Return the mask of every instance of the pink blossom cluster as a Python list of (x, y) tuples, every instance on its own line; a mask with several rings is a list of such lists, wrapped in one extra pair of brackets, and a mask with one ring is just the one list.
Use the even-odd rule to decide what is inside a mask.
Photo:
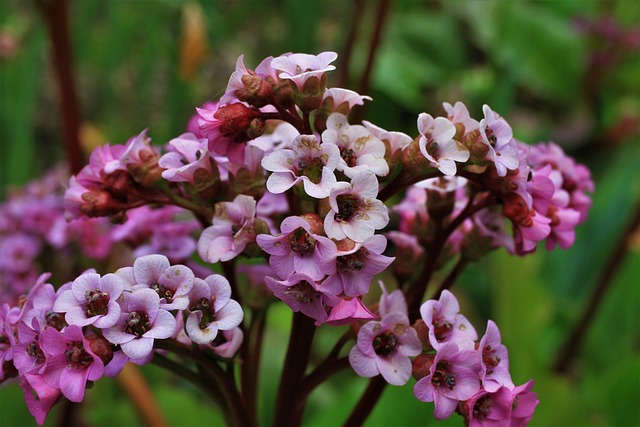
[(138, 258), (133, 265), (102, 276), (92, 271), (87, 272), (56, 290), (47, 281), (50, 274), (42, 274), (19, 305), (1, 304), (0, 309), (0, 360), (2, 367), (0, 383), (16, 377), (24, 391), (28, 408), (38, 423), (42, 424), (49, 410), (62, 396), (74, 402), (83, 401), (87, 384), (103, 377), (117, 375), (128, 361), (142, 366), (153, 359), (155, 340), (173, 339), (187, 345), (199, 345), (222, 357), (231, 358), (241, 344), (243, 336), (239, 326), (243, 318), (242, 308), (231, 296), (232, 291), (228, 281), (217, 273), (200, 280), (186, 265), (171, 265), (167, 257), (154, 254)]
[(444, 290), (438, 300), (427, 300), (420, 308), (421, 319), (411, 325), (407, 312), (407, 306), (403, 293), (398, 289), (389, 294), (383, 286), (383, 293), (381, 297), (378, 310), (380, 321), (369, 321), (359, 329), (356, 345), (350, 350), (349, 361), (356, 374), (365, 377), (381, 376), (391, 385), (405, 385), (413, 375), (417, 381), (414, 386), (414, 394), (419, 401), (434, 402), (434, 418), (443, 420), (456, 412), (463, 416), (467, 426), (523, 426), (529, 422), (538, 403), (536, 393), (532, 392), (533, 380), (515, 387), (510, 375), (507, 349), (501, 342), (500, 332), (494, 322), (489, 319), (485, 335), (479, 339), (473, 326), (459, 311), (458, 301), (451, 292)]

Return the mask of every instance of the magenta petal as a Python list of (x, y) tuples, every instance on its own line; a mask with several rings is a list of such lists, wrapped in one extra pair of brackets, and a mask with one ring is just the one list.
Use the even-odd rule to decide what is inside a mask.
[(88, 372), (87, 369), (76, 369), (70, 368), (64, 370), (60, 380), (60, 389), (64, 396), (72, 402), (81, 402), (84, 397)]
[(442, 420), (447, 418), (453, 414), (458, 404), (458, 400), (449, 398), (442, 395), (438, 393), (434, 393), (434, 412), (433, 414), (435, 419)]

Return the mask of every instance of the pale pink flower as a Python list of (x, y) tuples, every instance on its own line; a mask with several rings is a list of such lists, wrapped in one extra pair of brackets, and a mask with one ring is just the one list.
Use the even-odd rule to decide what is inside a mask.
[(329, 64), (334, 61), (338, 55), (334, 52), (323, 52), (317, 55), (303, 54), (288, 54), (277, 57), (271, 60), (271, 67), (279, 72), (279, 78), (291, 80), (301, 91), (305, 83), (309, 78), (314, 77), (321, 79), (323, 75), (327, 72), (335, 69), (335, 66)]
[(469, 158), (470, 154), (468, 150), (453, 138), (456, 133), (456, 129), (453, 123), (447, 119), (442, 117), (438, 117), (434, 119), (431, 115), (425, 113), (421, 113), (418, 118), (417, 124), (421, 136), (419, 142), (420, 152), (441, 171), (444, 175), (455, 175), (457, 169), (455, 162), (466, 162)]
[(363, 125), (368, 129), (371, 134), (387, 145), (388, 151), (387, 155), (392, 155), (397, 152), (405, 149), (413, 140), (410, 136), (402, 132), (388, 131), (379, 127), (368, 121), (362, 121)]
[(494, 322), (489, 320), (487, 326), (486, 332), (480, 341), (478, 349), (478, 356), (481, 362), (481, 367), (480, 376), (484, 389), (491, 393), (495, 392), (502, 386), (512, 389), (514, 386), (509, 371), (509, 364), (507, 348), (501, 342), (501, 338), (499, 330)]
[(443, 103), (443, 107), (447, 114), (449, 119), (457, 128), (459, 124), (463, 129), (463, 133), (469, 133), (479, 129), (479, 124), (476, 120), (471, 118), (468, 110), (464, 103), (459, 101), (452, 105), (446, 102)]
[(366, 128), (360, 125), (349, 125), (346, 116), (340, 113), (332, 113), (327, 120), (327, 128), (322, 134), (322, 139), (324, 143), (331, 143), (337, 145), (340, 150), (341, 159), (337, 167), (338, 170), (343, 172), (348, 178), (353, 178), (359, 173), (365, 171), (369, 171), (379, 176), (386, 176), (389, 172), (389, 166), (387, 162), (384, 158), (385, 152), (385, 147), (383, 142), (378, 139)]
[(448, 343), (455, 343), (457, 348), (462, 350), (469, 349), (475, 349), (475, 341), (477, 338), (477, 333), (469, 321), (460, 312), (458, 301), (450, 291), (444, 290), (438, 300), (429, 300), (422, 304), (420, 312), (422, 318), (428, 328), (428, 336), (430, 344), (434, 349), (439, 351), (440, 348)]
[(342, 88), (327, 88), (324, 93), (323, 98), (323, 103), (330, 99), (333, 106), (333, 111), (344, 110), (349, 111), (356, 105), (364, 105), (364, 100), (371, 101), (372, 97), (360, 95), (356, 92)]
[(488, 146), (489, 150), (487, 157), (490, 161), (494, 163), (499, 176), (503, 177), (507, 174), (507, 170), (514, 170), (519, 167), (518, 157), (511, 127), (506, 121), (485, 104), (483, 107), (484, 118), (480, 121), (480, 132), (483, 142)]
[(340, 150), (336, 145), (328, 143), (319, 143), (317, 137), (312, 135), (300, 135), (295, 139), (292, 150), (284, 149), (275, 151), (263, 158), (262, 165), (265, 170), (273, 172), (269, 177), (266, 184), (268, 190), (275, 194), (283, 193), (297, 183), (302, 182), (306, 193), (312, 197), (320, 199), (329, 196), (331, 190), (337, 181), (334, 172), (340, 160)]
[(231, 359), (238, 351), (243, 341), (244, 337), (242, 330), (238, 327), (228, 330), (223, 330), (209, 346), (217, 355), (223, 358)]
[(230, 260), (241, 254), (250, 242), (254, 242), (257, 234), (254, 226), (256, 221), (256, 202), (254, 198), (246, 195), (237, 195), (233, 202), (221, 202), (216, 205), (212, 225), (203, 231), (198, 242), (198, 252), (203, 259), (211, 263)]
[(381, 201), (376, 199), (378, 192), (378, 180), (372, 172), (364, 171), (354, 176), (351, 183), (343, 182), (336, 183), (330, 193), (329, 201), (331, 208), (324, 221), (325, 231), (328, 237), (338, 240), (348, 238), (356, 242), (362, 242), (374, 235), (375, 231), (384, 228), (389, 222), (388, 208)]
[(207, 139), (200, 139), (191, 133), (185, 133), (173, 139), (168, 143), (171, 150), (165, 154), (160, 158), (158, 163), (161, 168), (165, 169), (162, 173), (162, 177), (168, 181), (177, 182), (188, 182), (192, 184), (196, 183), (195, 173), (199, 173), (198, 180), (202, 181), (203, 177), (217, 176), (218, 173), (212, 158), (207, 150)]
[(447, 342), (440, 347), (430, 368), (429, 375), (422, 378), (414, 385), (414, 394), (418, 400), (426, 402), (434, 402), (434, 418), (439, 420), (448, 418), (455, 411), (459, 401), (466, 401), (477, 393), (480, 389), (480, 382), (478, 376), (479, 364), (474, 350), (460, 350), (454, 342)]

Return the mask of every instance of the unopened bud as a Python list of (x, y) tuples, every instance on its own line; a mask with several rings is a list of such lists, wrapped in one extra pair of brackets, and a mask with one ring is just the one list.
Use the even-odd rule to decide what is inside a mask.
[(105, 365), (111, 361), (113, 357), (113, 352), (112, 345), (105, 338), (99, 337), (94, 338), (88, 338), (90, 346), (92, 352), (102, 360)]
[[(323, 74), (322, 80), (315, 76), (310, 77), (306, 80), (300, 93), (299, 94), (298, 104), (302, 111), (308, 112), (317, 109), (322, 103), (323, 96), (326, 85), (326, 78)], [(295, 83), (292, 83), (295, 87)], [(322, 83), (324, 79), (324, 84)]]
[(221, 107), (214, 113), (214, 118), (222, 122), (219, 128), (220, 132), (225, 136), (229, 136), (244, 132), (250, 127), (253, 120), (260, 116), (260, 111), (256, 109), (250, 108), (241, 103), (233, 103)]
[(431, 167), (431, 163), (429, 161), (422, 153), (419, 146), (419, 138), (416, 138), (402, 151), (402, 163), (404, 168), (408, 173), (415, 174), (421, 174)]
[(432, 366), (434, 361), (435, 355), (431, 354), (420, 354), (413, 360), (412, 365), (412, 374), (415, 379), (419, 380), (429, 375)]
[(306, 213), (301, 215), (304, 220), (310, 225), (310, 230), (312, 234), (320, 235), (324, 235), (324, 223), (322, 219), (319, 215), (312, 213)]

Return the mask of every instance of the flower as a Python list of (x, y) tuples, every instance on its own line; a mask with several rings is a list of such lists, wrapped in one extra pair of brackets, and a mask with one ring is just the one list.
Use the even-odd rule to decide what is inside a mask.
[(456, 129), (453, 123), (447, 119), (442, 117), (438, 117), (434, 119), (431, 115), (425, 113), (421, 113), (418, 118), (417, 124), (421, 136), (419, 142), (420, 152), (441, 171), (444, 175), (455, 175), (457, 169), (454, 162), (466, 162), (470, 157), (469, 151), (452, 138), (456, 135)]
[(347, 238), (357, 242), (363, 242), (374, 234), (376, 230), (384, 228), (389, 222), (388, 210), (382, 202), (376, 199), (378, 192), (378, 180), (372, 172), (363, 171), (353, 177), (351, 183), (343, 182), (336, 183), (330, 193), (329, 198), (331, 209), (324, 219), (325, 230), (328, 237), (339, 240)]
[(485, 334), (480, 341), (478, 348), (478, 356), (481, 362), (481, 368), (480, 375), (484, 389), (491, 393), (495, 392), (502, 386), (512, 389), (514, 386), (509, 371), (508, 353), (506, 348), (501, 342), (500, 333), (494, 321), (488, 320), (487, 329)]
[(484, 118), (480, 122), (479, 128), (482, 140), (489, 149), (487, 156), (490, 161), (494, 163), (499, 176), (503, 177), (507, 174), (507, 170), (515, 170), (519, 165), (517, 153), (514, 142), (512, 130), (508, 123), (488, 106), (486, 103), (483, 107)]
[(319, 143), (316, 137), (312, 135), (301, 135), (295, 138), (292, 149), (284, 149), (273, 152), (263, 158), (261, 164), (265, 170), (273, 172), (269, 177), (266, 183), (267, 188), (271, 193), (278, 194), (283, 193), (297, 183), (302, 182), (306, 193), (312, 197), (320, 199), (329, 196), (331, 190), (337, 181), (334, 172), (340, 160), (340, 151), (336, 145), (328, 143)]
[(110, 343), (119, 345), (126, 356), (132, 359), (140, 359), (148, 356), (153, 352), (154, 339), (165, 339), (170, 337), (174, 334), (176, 327), (176, 319), (166, 309), (160, 309), (160, 298), (154, 290), (147, 288), (140, 288), (129, 294), (125, 293), (126, 297), (123, 303), (123, 309), (118, 323), (113, 327), (103, 330), (103, 335)]
[(212, 225), (203, 231), (198, 242), (198, 252), (204, 260), (213, 263), (220, 261), (227, 261), (234, 258), (245, 250), (248, 244), (255, 241), (257, 233), (266, 228), (266, 224), (262, 220), (255, 218), (256, 210), (256, 202), (254, 198), (246, 195), (239, 195), (231, 202), (220, 202), (215, 205), (215, 213), (212, 221)]
[(108, 274), (102, 277), (95, 273), (86, 273), (75, 279), (70, 289), (61, 293), (57, 298), (53, 306), (53, 312), (65, 313), (65, 319), (68, 324), (82, 326), (93, 325), (98, 328), (108, 328), (114, 326), (120, 317), (121, 309), (117, 301), (125, 287), (124, 281), (118, 276), (114, 274)]
[(439, 352), (441, 347), (449, 343), (455, 343), (457, 348), (463, 349), (475, 349), (475, 341), (477, 338), (477, 333), (469, 321), (463, 315), (459, 314), (459, 305), (457, 300), (453, 294), (448, 290), (444, 290), (441, 294), (439, 300), (429, 300), (422, 304), (420, 311), (421, 316), (428, 328), (428, 335), (429, 341), (432, 347)]
[(428, 375), (420, 379), (414, 386), (414, 394), (418, 400), (426, 402), (434, 402), (434, 417), (440, 420), (449, 417), (455, 410), (459, 401), (465, 401), (475, 395), (480, 389), (480, 383), (477, 373), (479, 367), (475, 350), (460, 350), (456, 344), (451, 341), (440, 346), (435, 356)]
[(490, 392), (486, 390), (482, 390), (464, 403), (461, 411), (464, 415), (469, 427), (509, 426), (511, 421), (512, 404), (513, 400), (511, 390), (506, 387), (499, 387), (496, 391)]
[(204, 177), (217, 177), (218, 172), (214, 165), (213, 160), (207, 149), (207, 143), (206, 139), (200, 139), (191, 133), (186, 133), (169, 141), (169, 145), (173, 151), (168, 152), (160, 158), (158, 163), (161, 168), (165, 169), (162, 173), (162, 177), (168, 181), (177, 182), (188, 182), (192, 184), (196, 184), (196, 180), (202, 181)]
[(523, 427), (527, 425), (531, 419), (536, 408), (539, 402), (537, 398), (537, 393), (531, 391), (534, 384), (534, 380), (531, 380), (524, 384), (516, 387), (512, 391), (512, 400), (511, 427)]
[(231, 288), (227, 279), (223, 276), (215, 274), (203, 280), (196, 277), (193, 289), (189, 295), (189, 314), (185, 324), (186, 332), (193, 342), (200, 344), (209, 344), (217, 337), (219, 331), (233, 330), (242, 322), (243, 316), (242, 308), (236, 301), (231, 299)]
[(350, 178), (354, 178), (359, 173), (363, 171), (370, 171), (379, 176), (386, 176), (389, 172), (389, 166), (384, 158), (385, 154), (385, 147), (383, 143), (371, 133), (368, 129), (363, 126), (357, 125), (349, 125), (346, 116), (340, 113), (332, 113), (327, 120), (327, 128), (322, 134), (322, 142), (335, 144), (339, 147), (341, 158), (337, 168)]
[(290, 80), (295, 84), (300, 91), (302, 91), (306, 82), (313, 77), (320, 79), (328, 71), (334, 70), (335, 66), (329, 64), (337, 59), (338, 55), (334, 52), (323, 52), (317, 55), (301, 54), (289, 54), (280, 56), (272, 59), (271, 64), (272, 68), (279, 71), (279, 78)]
[(281, 235), (277, 237), (265, 234), (258, 235), (256, 239), (257, 244), (266, 252), (270, 254), (269, 263), (275, 272), (282, 278), (286, 278), (294, 272), (304, 273), (315, 280), (320, 280), (328, 274), (333, 274), (336, 269), (334, 259), (338, 252), (335, 243), (330, 239), (313, 232), (310, 224), (304, 217), (292, 217), (284, 218), (281, 224)]

